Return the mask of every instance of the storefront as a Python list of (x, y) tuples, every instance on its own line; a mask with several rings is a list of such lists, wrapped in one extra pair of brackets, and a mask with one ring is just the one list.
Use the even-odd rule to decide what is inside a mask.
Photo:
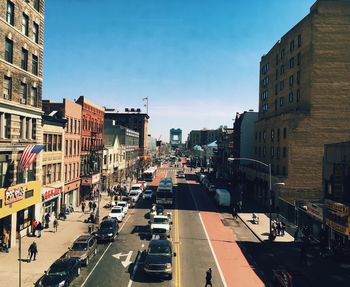
[(81, 180), (79, 179), (75, 181), (68, 184), (65, 184), (64, 189), (64, 197), (61, 199), (63, 200), (62, 203), (63, 204), (68, 207), (70, 206), (75, 207), (77, 207), (80, 203), (79, 197)]
[(342, 252), (346, 250), (350, 250), (349, 231), (350, 220), (349, 213), (349, 207), (343, 204), (329, 200), (326, 200), (326, 226), (328, 227), (329, 237), (329, 246), (334, 250), (338, 252)]
[(31, 220), (37, 216), (39, 212), (36, 206), (40, 201), (40, 181), (34, 181), (24, 184), (20, 184), (4, 189), (0, 189), (0, 232), (2, 235), (4, 228), (10, 233), (10, 247), (12, 247), (16, 244), (16, 240), (19, 236), (23, 236), (30, 232), (30, 226)]
[(46, 186), (42, 188), (42, 204), (41, 217), (41, 221), (44, 222), (44, 218), (45, 214), (49, 213), (52, 216), (56, 216), (57, 218), (60, 210), (61, 194), (63, 192), (63, 188), (61, 183), (56, 185), (50, 186)]
[(101, 176), (100, 172), (96, 174), (93, 174), (88, 177), (84, 177), (82, 178), (81, 189), (81, 200), (89, 199), (95, 195), (96, 195), (97, 190), (100, 190)]

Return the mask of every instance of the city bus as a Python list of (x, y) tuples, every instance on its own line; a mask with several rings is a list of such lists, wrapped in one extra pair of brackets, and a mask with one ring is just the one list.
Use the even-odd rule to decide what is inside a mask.
[(153, 181), (154, 177), (155, 178), (157, 170), (156, 167), (152, 167), (143, 172), (143, 180), (146, 181)]
[(166, 178), (166, 180), (162, 179), (157, 189), (156, 194), (156, 204), (167, 205), (173, 205), (174, 201), (174, 193), (172, 181), (167, 180), (170, 178)]

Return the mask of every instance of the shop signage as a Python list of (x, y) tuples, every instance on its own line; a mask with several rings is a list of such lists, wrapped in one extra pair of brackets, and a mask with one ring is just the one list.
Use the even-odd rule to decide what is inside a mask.
[(94, 184), (95, 184), (99, 182), (100, 180), (100, 173), (96, 173), (98, 174), (93, 174), (92, 177), (91, 181), (93, 185)]
[(15, 202), (22, 200), (24, 197), (24, 189), (23, 187), (19, 187), (11, 190), (6, 190), (5, 193), (5, 205), (8, 205)]
[(349, 235), (349, 231), (347, 227), (336, 223), (332, 221), (331, 221), (328, 219), (326, 219), (326, 225), (327, 225), (332, 229), (337, 232), (345, 235)]
[(335, 202), (328, 202), (327, 204), (327, 208), (330, 210), (334, 211), (342, 215), (349, 215), (349, 207), (343, 204)]
[(46, 191), (42, 194), (43, 198), (43, 200), (47, 200), (61, 193), (62, 191), (62, 187), (56, 187), (58, 188), (53, 188)]

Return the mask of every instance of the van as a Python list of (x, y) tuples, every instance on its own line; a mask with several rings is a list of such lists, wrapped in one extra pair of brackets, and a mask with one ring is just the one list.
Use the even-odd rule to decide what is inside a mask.
[(217, 203), (219, 207), (230, 207), (231, 203), (231, 196), (229, 191), (225, 189), (216, 189), (215, 198), (214, 196), (216, 203)]

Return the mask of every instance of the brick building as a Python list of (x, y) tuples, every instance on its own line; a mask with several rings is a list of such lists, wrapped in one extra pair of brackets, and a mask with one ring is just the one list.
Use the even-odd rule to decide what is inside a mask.
[[(255, 140), (256, 144), (255, 155), (256, 159), (271, 164), (273, 177), (272, 182), (284, 182), (285, 186), (281, 192), (281, 197), (290, 202), (296, 199), (313, 199), (322, 197), (322, 164), (324, 144), (349, 140), (350, 136), (350, 115), (349, 111), (350, 101), (350, 84), (349, 80), (350, 68), (350, 36), (349, 32), (350, 22), (350, 1), (334, 1), (318, 0), (311, 8), (309, 14), (298, 23), (277, 42), (266, 55), (262, 56), (260, 64), (260, 79), (259, 116), (256, 125)], [(258, 176), (260, 180), (255, 180), (254, 190), (258, 196), (268, 202), (269, 196), (266, 169)]]
[[(25, 234), (32, 218), (39, 212), (40, 192), (40, 166), (34, 162), (25, 172), (18, 172), (18, 164), (25, 146), (42, 142), (41, 133), (42, 62), (43, 56), (44, 12), (44, 0), (27, 1), (17, 0), (6, 1), (0, 0), (0, 7), (0, 142), (0, 236), (4, 227), (10, 231), (10, 245), (14, 246), (19, 234)], [(19, 191), (25, 192), (24, 197), (12, 202), (3, 197), (6, 193), (13, 194)]]
[(104, 144), (103, 140), (104, 118), (104, 108), (95, 104), (87, 99), (83, 96), (80, 96), (76, 101), (77, 104), (81, 105), (82, 109), (81, 128), (81, 162), (80, 171), (82, 183), (81, 184), (81, 198), (87, 197), (90, 193), (101, 189), (101, 178), (102, 166), (103, 148)]
[(65, 183), (64, 188), (64, 196), (62, 202), (68, 206), (78, 206), (80, 202), (80, 186), (81, 182), (80, 175), (80, 164), (81, 142), (81, 128), (82, 106), (67, 99), (63, 99), (63, 103), (56, 103), (45, 100), (42, 102), (44, 114), (54, 114), (56, 117), (67, 120), (64, 135), (65, 139), (64, 144), (65, 148), (64, 167), (64, 179)]

